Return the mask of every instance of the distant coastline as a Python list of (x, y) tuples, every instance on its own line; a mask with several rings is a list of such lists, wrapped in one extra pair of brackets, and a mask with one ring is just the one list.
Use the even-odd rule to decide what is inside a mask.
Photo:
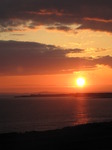
[(112, 98), (112, 93), (70, 93), (66, 94), (62, 93), (58, 94), (48, 94), (44, 93), (46, 94), (42, 93), (43, 94), (38, 93), (40, 94), (27, 94), (23, 95), (25, 94), (21, 95), (17, 95), (13, 97), (17, 98), (21, 98), (25, 97), (23, 98), (27, 97), (25, 98), (34, 97), (86, 97), (101, 98)]

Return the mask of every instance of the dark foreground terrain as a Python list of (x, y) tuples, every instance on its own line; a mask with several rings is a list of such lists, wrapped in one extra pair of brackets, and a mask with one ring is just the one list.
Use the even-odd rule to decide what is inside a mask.
[(43, 150), (43, 149), (48, 150), (46, 149), (53, 150), (66, 149), (70, 150), (71, 149), (75, 150), (79, 149), (97, 150), (112, 150), (112, 122), (108, 123), (98, 123), (83, 125), (73, 127), (69, 127), (57, 130), (52, 131), (36, 132), (15, 133), (12, 133), (0, 134), (0, 149), (3, 150), (7, 149), (12, 150), (12, 149), (16, 150), (20, 150), (24, 149), (25, 150), (29, 149), (34, 150), (32, 149)]

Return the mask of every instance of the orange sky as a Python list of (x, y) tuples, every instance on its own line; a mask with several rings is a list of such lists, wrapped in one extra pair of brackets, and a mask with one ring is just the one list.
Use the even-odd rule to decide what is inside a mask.
[[(1, 11), (0, 28), (0, 93), (16, 93), (55, 92), (112, 92), (112, 15), (112, 11), (111, 7), (112, 3), (108, 3), (104, 0), (102, 3), (98, 3), (96, 0), (92, 1), (87, 1), (83, 2), (70, 0), (63, 3), (63, 0), (59, 1), (55, 0), (52, 2), (48, 0), (41, 2), (41, 0), (35, 1), (25, 1), (21, 2), (17, 5), (15, 5), (16, 1), (12, 0), (12, 3), (6, 5), (3, 0), (2, 0), (0, 8)], [(85, 78), (86, 82), (85, 86), (82, 88), (77, 87), (75, 80), (80, 76)]]
[[(48, 92), (111, 92), (112, 86), (111, 80), (112, 74), (111, 68), (106, 67), (102, 66), (99, 66), (98, 69), (94, 70), (86, 71), (81, 71), (75, 72), (72, 74), (51, 75), (43, 75), (17, 76), (4, 76), (0, 77), (0, 92), (10, 93), (29, 93)], [(79, 77), (84, 77), (86, 81), (85, 85), (81, 88), (76, 85), (76, 79)], [(103, 73), (103, 77), (102, 75)]]

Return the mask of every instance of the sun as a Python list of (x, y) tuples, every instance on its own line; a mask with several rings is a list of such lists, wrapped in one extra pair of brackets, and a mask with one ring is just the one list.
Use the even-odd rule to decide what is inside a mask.
[(85, 83), (85, 79), (82, 77), (80, 77), (76, 79), (76, 83), (78, 87), (84, 87)]

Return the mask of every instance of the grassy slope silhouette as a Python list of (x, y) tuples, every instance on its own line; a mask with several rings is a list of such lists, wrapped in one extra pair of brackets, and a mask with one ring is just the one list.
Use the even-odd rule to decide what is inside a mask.
[(69, 149), (67, 150), (74, 149), (80, 149), (99, 150), (107, 150), (112, 149), (112, 122), (108, 122), (110, 123), (97, 123), (82, 125), (77, 126), (73, 127), (68, 127), (51, 131), (36, 132), (36, 131), (21, 133), (12, 133), (0, 134), (0, 147), (2, 147), (2, 149), (14, 149), (18, 150), (23, 149), (27, 150), (28, 149), (36, 149), (40, 150), (47, 149), (51, 150), (64, 149)]

